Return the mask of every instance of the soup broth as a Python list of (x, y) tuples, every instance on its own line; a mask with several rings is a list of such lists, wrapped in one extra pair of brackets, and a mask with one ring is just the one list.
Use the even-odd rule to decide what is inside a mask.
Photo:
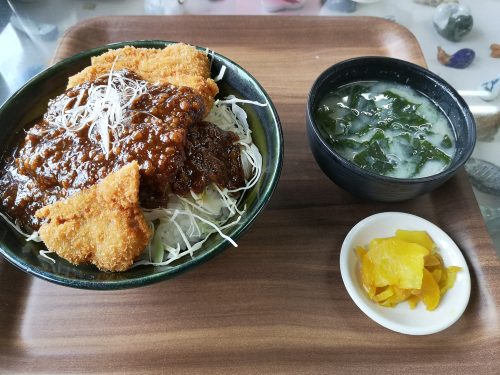
[(447, 117), (436, 104), (426, 97), (410, 87), (394, 83), (380, 82), (357, 82), (340, 87), (327, 93), (319, 102), (314, 114), (316, 123), (323, 138), (341, 155), (346, 159), (369, 171), (387, 176), (398, 178), (420, 178), (436, 174), (444, 170), (450, 163), (455, 153), (455, 137)]

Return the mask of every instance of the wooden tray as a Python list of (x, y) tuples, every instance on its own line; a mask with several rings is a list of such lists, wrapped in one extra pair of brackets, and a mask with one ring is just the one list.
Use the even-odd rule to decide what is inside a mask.
[[(62, 39), (54, 61), (89, 48), (116, 41), (143, 39), (175, 40), (208, 47), (236, 61), (256, 77), (272, 97), (282, 120), (285, 143), (285, 161), (279, 186), (270, 203), (251, 228), (239, 241), (239, 248), (227, 250), (208, 262), (174, 279), (143, 288), (114, 292), (99, 292), (68, 289), (29, 276), (0, 260), (0, 369), (10, 373), (97, 373), (232, 373), (374, 373), (396, 374), (413, 373), (451, 374), (463, 373), (491, 374), (500, 372), (499, 283), (500, 267), (466, 176), (463, 172), (433, 193), (401, 204), (375, 203), (359, 199), (340, 189), (323, 175), (312, 158), (305, 136), (305, 105), (308, 92), (318, 74), (335, 62), (359, 55), (387, 55), (426, 65), (414, 36), (398, 24), (376, 18), (185, 16), (166, 17), (110, 17), (88, 20), (70, 29)], [(342, 241), (352, 226), (364, 217), (381, 211), (405, 211), (427, 218), (445, 230), (458, 244), (467, 259), (472, 275), (472, 296), (464, 316), (448, 330), (430, 336), (416, 337), (394, 333), (374, 323), (357, 308), (345, 290), (339, 273), (339, 254)]]

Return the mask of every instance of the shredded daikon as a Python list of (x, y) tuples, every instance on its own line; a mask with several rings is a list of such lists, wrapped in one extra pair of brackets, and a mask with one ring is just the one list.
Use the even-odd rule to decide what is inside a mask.
[[(136, 80), (128, 78), (119, 72), (113, 72), (115, 60), (109, 73), (99, 78), (107, 78), (107, 85), (93, 83), (85, 90), (81, 90), (80, 94), (76, 99), (66, 96), (62, 99), (51, 103), (54, 110), (47, 113), (47, 119), (50, 124), (68, 131), (77, 132), (89, 124), (88, 138), (100, 145), (103, 152), (107, 157), (111, 148), (110, 132), (117, 140), (127, 120), (127, 110), (135, 99), (147, 93), (148, 83), (143, 80)], [(87, 100), (82, 100), (86, 92)]]

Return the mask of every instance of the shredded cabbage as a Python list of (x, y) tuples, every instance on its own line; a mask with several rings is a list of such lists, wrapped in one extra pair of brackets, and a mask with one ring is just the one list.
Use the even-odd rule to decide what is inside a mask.
[(42, 258), (55, 264), (56, 262), (56, 260), (48, 256), (47, 254), (51, 254), (56, 252), (49, 250), (41, 250), (40, 249), (39, 254)]
[(173, 194), (169, 195), (168, 207), (149, 210), (143, 210), (146, 219), (154, 228), (154, 233), (150, 244), (140, 260), (134, 263), (133, 267), (143, 265), (166, 266), (187, 255), (193, 257), (195, 252), (199, 250), (211, 234), (217, 234), (236, 247), (237, 243), (222, 231), (237, 224), (245, 213), (246, 207), (239, 207), (245, 191), (251, 189), (258, 181), (262, 172), (262, 157), (258, 149), (252, 142), (251, 131), (246, 120), (246, 112), (236, 104), (240, 102), (256, 104), (250, 101), (242, 101), (234, 97), (229, 97), (224, 100), (216, 101), (211, 111), (205, 120), (211, 122), (224, 130), (236, 132), (240, 139), (238, 143), (241, 148), (241, 159), (246, 182), (244, 186), (238, 189), (229, 190), (213, 184), (209, 185), (200, 195), (191, 192), (190, 196), (184, 197)]
[(222, 80), (222, 79), (224, 75), (226, 70), (226, 66), (224, 64), (221, 68), (221, 69), (218, 75), (214, 78), (214, 82), (218, 82), (218, 81)]
[(0, 212), (0, 216), (12, 227), (20, 234), (26, 238), (26, 241), (42, 242), (42, 241), (37, 231), (35, 231), (31, 234), (28, 234), (23, 231), (19, 226), (11, 221), (10, 220), (7, 216)]

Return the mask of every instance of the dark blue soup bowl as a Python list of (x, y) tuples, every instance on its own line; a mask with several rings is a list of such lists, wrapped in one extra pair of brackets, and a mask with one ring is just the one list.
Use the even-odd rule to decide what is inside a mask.
[[(476, 131), (474, 119), (465, 101), (454, 88), (435, 74), (422, 67), (402, 60), (385, 57), (359, 57), (338, 63), (330, 67), (317, 78), (310, 91), (307, 103), (306, 126), (310, 147), (316, 161), (324, 173), (340, 187), (358, 196), (372, 200), (390, 202), (407, 200), (431, 191), (445, 182), (457, 172), (469, 158), (475, 145)], [(456, 152), (449, 165), (439, 173), (421, 178), (397, 178), (380, 175), (364, 169), (341, 156), (321, 135), (314, 118), (314, 113), (324, 95), (332, 90), (350, 83), (361, 81), (384, 81), (407, 85), (427, 97), (438, 106), (449, 119), (456, 142)]]

